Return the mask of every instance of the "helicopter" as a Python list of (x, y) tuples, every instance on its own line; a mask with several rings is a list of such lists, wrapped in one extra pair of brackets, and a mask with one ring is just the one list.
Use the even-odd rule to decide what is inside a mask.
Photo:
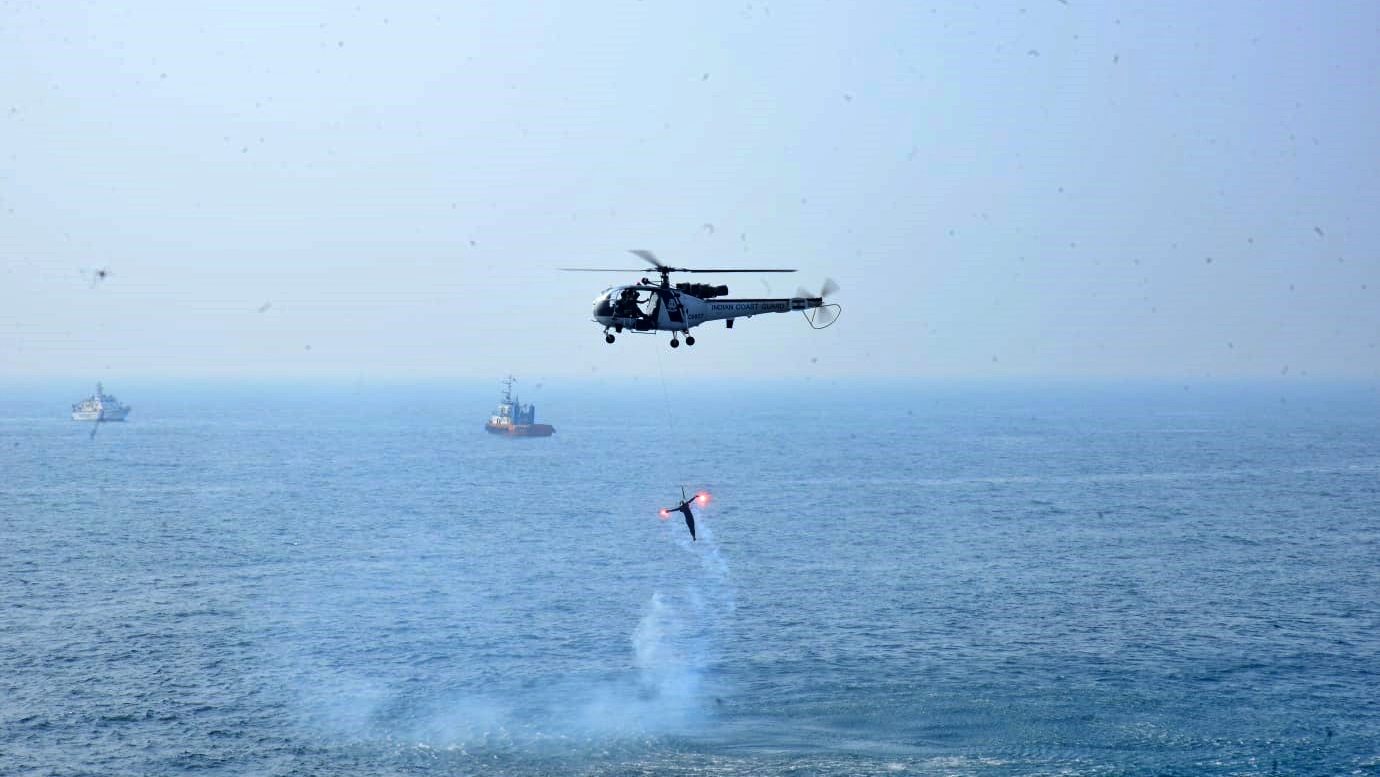
[[(825, 302), (825, 298), (838, 289), (832, 280), (827, 280), (817, 295), (800, 288), (794, 298), (727, 298), (728, 286), (682, 282), (671, 285), (670, 273), (717, 273), (738, 272), (775, 273), (796, 272), (792, 269), (701, 269), (666, 266), (650, 251), (632, 249), (631, 253), (652, 265), (660, 276), (660, 283), (655, 283), (644, 276), (639, 283), (606, 288), (593, 302), (593, 321), (603, 326), (606, 342), (612, 344), (616, 341), (615, 333), (635, 333), (672, 332), (670, 347), (678, 348), (682, 334), (688, 347), (696, 342), (689, 329), (710, 321), (721, 320), (731, 329), (736, 319), (767, 313), (801, 311), (812, 328), (822, 329), (832, 325), (841, 311), (840, 305)], [(565, 271), (594, 272), (638, 272), (638, 270), (587, 268), (559, 268)]]

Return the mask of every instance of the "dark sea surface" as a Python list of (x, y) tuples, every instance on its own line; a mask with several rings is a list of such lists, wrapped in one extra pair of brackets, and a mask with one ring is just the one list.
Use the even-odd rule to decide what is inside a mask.
[[(663, 382), (518, 384), (557, 434), (549, 439), (498, 439), (481, 428), (501, 389), (496, 381), (449, 386), (107, 385), (134, 408), (127, 422), (93, 426), (65, 418), (88, 385), (0, 392), (0, 775), (782, 775), (1380, 775), (1380, 401), (1374, 387), (1281, 383), (1088, 385)], [(656, 510), (680, 501), (681, 487), (713, 497), (697, 514), (700, 541)]]

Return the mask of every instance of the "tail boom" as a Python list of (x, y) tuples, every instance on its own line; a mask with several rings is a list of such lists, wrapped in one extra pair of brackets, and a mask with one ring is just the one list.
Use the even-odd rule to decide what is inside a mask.
[(703, 321), (744, 318), (767, 313), (782, 313), (805, 310), (821, 306), (823, 302), (822, 298), (771, 298), (715, 299), (703, 302)]

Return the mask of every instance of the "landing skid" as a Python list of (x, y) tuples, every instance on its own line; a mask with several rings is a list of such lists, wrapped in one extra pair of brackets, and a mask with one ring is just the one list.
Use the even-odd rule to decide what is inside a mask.
[[(696, 341), (695, 337), (689, 334), (687, 329), (680, 332), (685, 336), (684, 342), (686, 346), (693, 346)], [(616, 337), (614, 333), (609, 331), (609, 327), (604, 329), (604, 338), (606, 343), (611, 344), (615, 343)], [(669, 344), (673, 348), (678, 348), (681, 343), (678, 336), (674, 334)], [(615, 327), (614, 330), (619, 333), (623, 332), (623, 327)]]

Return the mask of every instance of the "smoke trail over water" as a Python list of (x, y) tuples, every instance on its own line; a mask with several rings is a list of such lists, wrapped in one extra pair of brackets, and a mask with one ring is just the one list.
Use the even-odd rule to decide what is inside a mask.
[[(430, 639), (405, 640), (386, 646), (365, 641), (330, 640), (334, 645), (354, 645), (339, 656), (297, 656), (295, 661), (304, 718), (332, 739), (392, 742), (460, 752), (563, 752), (572, 748), (636, 748), (653, 737), (701, 735), (714, 723), (719, 699), (728, 693), (718, 669), (730, 640), (735, 602), (728, 562), (706, 530), (697, 543), (677, 535), (666, 559), (666, 576), (654, 582), (620, 643), (615, 622), (607, 641), (588, 641), (588, 654), (570, 652), (570, 635), (545, 631), (522, 619), (497, 619), (498, 631), (478, 631), (453, 625), (464, 621), (437, 620), (438, 629), (454, 628), (453, 639), (442, 639), (437, 631), (426, 632)], [(565, 643), (551, 653), (542, 642)], [(507, 648), (525, 651), (517, 656), (505, 655)], [(485, 643), (484, 652), (477, 652), (476, 639)]]
[(712, 541), (712, 533), (706, 525), (700, 541), (692, 543), (684, 537), (676, 541), (696, 562), (683, 567), (679, 585), (656, 587), (631, 635), (635, 674), (634, 687), (609, 687), (596, 692), (594, 701), (586, 708), (586, 720), (599, 721), (624, 733), (633, 731), (648, 735), (691, 733), (702, 728), (712, 714), (718, 692), (714, 690), (713, 672), (722, 655), (722, 646), (735, 606), (727, 560)]

